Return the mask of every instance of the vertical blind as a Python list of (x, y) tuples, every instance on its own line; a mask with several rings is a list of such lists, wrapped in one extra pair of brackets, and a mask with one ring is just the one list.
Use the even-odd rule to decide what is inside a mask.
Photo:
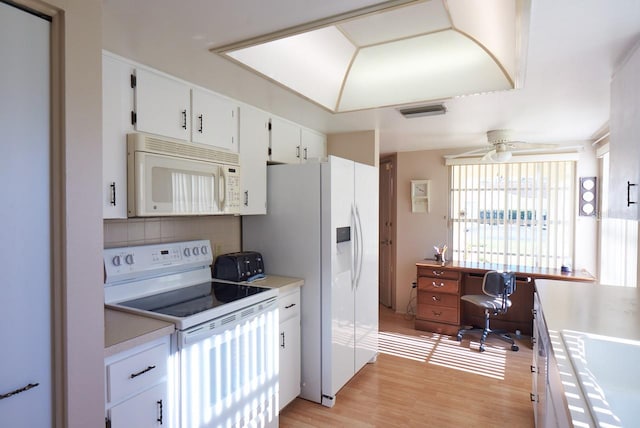
[(564, 263), (572, 263), (574, 236), (574, 213), (575, 161), (545, 161), (540, 162), (484, 164), (470, 165), (452, 165), (450, 179), (450, 215), (452, 230), (452, 258), (458, 261), (488, 263), (545, 268), (558, 268)]

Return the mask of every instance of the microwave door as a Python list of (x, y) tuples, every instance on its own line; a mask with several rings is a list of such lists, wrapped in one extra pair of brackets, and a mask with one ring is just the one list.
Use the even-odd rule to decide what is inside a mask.
[(219, 166), (215, 164), (142, 152), (135, 152), (136, 162), (139, 172), (139, 184), (136, 189), (136, 216), (176, 215), (193, 215), (216, 214), (220, 212), (220, 208), (216, 199), (217, 188), (219, 184)]

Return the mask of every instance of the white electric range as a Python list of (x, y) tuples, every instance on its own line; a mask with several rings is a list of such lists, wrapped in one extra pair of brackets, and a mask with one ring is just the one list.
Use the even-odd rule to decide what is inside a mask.
[(277, 290), (268, 288), (211, 279), (212, 250), (209, 240), (193, 241), (104, 249), (105, 280), (105, 306), (114, 309), (173, 322), (177, 328), (172, 340), (172, 354), (177, 360), (176, 367), (175, 412), (174, 425), (187, 428), (241, 426), (277, 426), (278, 354), (278, 313)]

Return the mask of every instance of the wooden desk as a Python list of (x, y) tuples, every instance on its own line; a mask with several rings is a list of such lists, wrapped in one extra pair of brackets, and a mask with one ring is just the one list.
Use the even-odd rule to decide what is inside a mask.
[(520, 330), (523, 335), (532, 335), (533, 327), (533, 318), (532, 314), (535, 279), (554, 279), (581, 282), (595, 282), (595, 277), (583, 270), (565, 273), (557, 269), (536, 269), (531, 267), (498, 265), (478, 263), (447, 262), (444, 266), (432, 260), (424, 260), (416, 263), (417, 271), (417, 306), (415, 324), (416, 329), (451, 335), (455, 335), (462, 326), (484, 326), (484, 314), (483, 310), (467, 302), (461, 302), (460, 297), (466, 294), (482, 294), (482, 283), (484, 274), (489, 270), (510, 271), (516, 273), (516, 290), (510, 297), (512, 304), (507, 313), (491, 318), (491, 328), (502, 329), (513, 332)]

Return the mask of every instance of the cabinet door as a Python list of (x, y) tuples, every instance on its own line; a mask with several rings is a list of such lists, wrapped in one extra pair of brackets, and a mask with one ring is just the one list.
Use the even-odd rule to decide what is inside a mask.
[(191, 136), (190, 129), (190, 87), (182, 82), (162, 75), (138, 68), (136, 72), (135, 105), (137, 118), (135, 126), (138, 131), (146, 132), (184, 140), (189, 140)]
[(167, 404), (167, 387), (166, 383), (161, 383), (111, 408), (109, 412), (112, 428), (149, 428), (162, 426), (166, 426), (169, 420), (168, 413), (169, 407)]
[(300, 357), (300, 319), (298, 315), (280, 324), (280, 351), (279, 356), (280, 360), (279, 367), (279, 408), (280, 410), (300, 394), (300, 373), (301, 368)]
[[(640, 98), (640, 47), (638, 47), (622, 68), (617, 72), (612, 81), (611, 90), (610, 135), (610, 158), (609, 199), (609, 217), (629, 219), (640, 219), (640, 171), (637, 166), (640, 159)], [(637, 203), (628, 205), (628, 199)], [(628, 188), (628, 182), (636, 185)]]
[(270, 144), (270, 155), (269, 160), (273, 162), (284, 163), (299, 163), (301, 154), (300, 139), (300, 127), (295, 124), (273, 116), (271, 119)]
[(239, 119), (240, 124), (239, 145), (241, 172), (241, 215), (266, 214), (267, 188), (267, 168), (269, 137), (268, 125), (270, 117), (267, 113), (247, 105), (241, 105)]
[(0, 37), (0, 95), (0, 120), (2, 155), (0, 159), (0, 192), (4, 206), (0, 213), (0, 221), (3, 226), (0, 230), (0, 255), (2, 271), (0, 309), (0, 343), (4, 344), (0, 357), (0, 426), (15, 428), (48, 427), (52, 424), (52, 393), (51, 356), (52, 352), (51, 331), (51, 258), (50, 135), (50, 76), (49, 53), (51, 25), (48, 21), (0, 1), (0, 32), (12, 37)]
[(214, 146), (235, 152), (238, 152), (238, 106), (232, 101), (214, 93), (198, 89), (192, 89), (192, 140), (195, 142)]
[(326, 157), (326, 136), (322, 134), (306, 129), (302, 128), (301, 133), (301, 161), (305, 162), (309, 160), (318, 160)]
[(102, 59), (103, 81), (103, 125), (102, 129), (103, 143), (103, 218), (127, 218), (127, 175), (126, 134), (135, 131), (131, 122), (131, 113), (134, 109), (133, 94), (130, 84), (131, 75), (134, 70), (133, 66), (108, 55), (103, 55)]

